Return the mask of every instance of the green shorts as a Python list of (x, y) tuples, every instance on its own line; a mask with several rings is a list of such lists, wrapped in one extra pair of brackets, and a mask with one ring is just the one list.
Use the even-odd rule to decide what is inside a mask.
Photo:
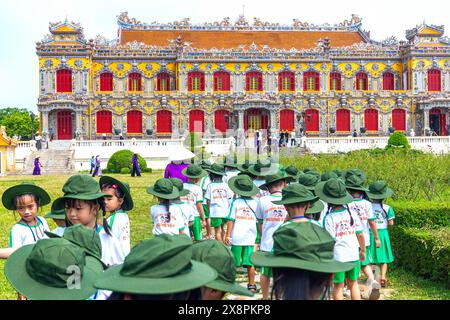
[(220, 227), (220, 226), (226, 222), (226, 219), (224, 218), (212, 218), (210, 219), (211, 221), (210, 226), (216, 228)]
[(235, 265), (236, 267), (247, 266), (255, 266), (250, 262), (250, 257), (254, 250), (254, 246), (236, 246), (232, 245), (231, 250), (235, 259)]
[(202, 204), (204, 212), (205, 218), (206, 219), (210, 218), (209, 217), (209, 209), (207, 205), (206, 204)]
[(266, 276), (270, 278), (272, 278), (273, 277), (272, 268), (268, 267), (261, 267), (261, 274)]
[(196, 241), (198, 241), (202, 240), (201, 229), (201, 218), (199, 217), (194, 217), (194, 223), (193, 225), (189, 227), (190, 231), (193, 233), (195, 242)]
[(352, 281), (354, 281), (358, 280), (360, 272), (361, 265), (359, 260), (351, 263), (356, 263), (357, 265), (352, 269), (346, 272), (339, 272), (334, 274), (334, 277), (333, 282), (336, 284), (344, 283), (345, 279), (346, 278), (347, 278)]

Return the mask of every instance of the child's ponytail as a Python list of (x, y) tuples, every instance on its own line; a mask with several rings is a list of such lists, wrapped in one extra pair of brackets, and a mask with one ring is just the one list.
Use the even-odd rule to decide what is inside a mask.
[(100, 198), (98, 199), (97, 200), (98, 205), (99, 203), (101, 214), (102, 212), (102, 225), (107, 235), (111, 236), (111, 229), (107, 221), (106, 216), (106, 205), (104, 199), (105, 198)]
[(387, 217), (387, 213), (384, 208), (383, 203), (383, 199), (381, 199), (380, 202), (379, 202), (383, 213), (383, 217), (386, 221)]
[(354, 220), (348, 205), (345, 205), (345, 209), (346, 207), (348, 214), (349, 212), (350, 218), (350, 224), (353, 228), (354, 222)]

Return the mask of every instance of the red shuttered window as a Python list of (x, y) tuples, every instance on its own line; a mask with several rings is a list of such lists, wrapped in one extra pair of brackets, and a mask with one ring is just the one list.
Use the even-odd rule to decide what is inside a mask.
[(108, 92), (113, 91), (113, 77), (112, 73), (105, 72), (100, 75), (100, 91), (103, 92)]
[(127, 112), (127, 133), (136, 134), (141, 134), (142, 132), (142, 114), (141, 112), (136, 110), (132, 110), (132, 111)]
[(161, 110), (156, 113), (156, 127), (157, 133), (171, 133), (172, 131), (172, 112), (171, 112), (167, 110)]
[(191, 110), (189, 113), (189, 128), (190, 132), (204, 132), (204, 112), (200, 110)]
[(285, 71), (287, 72), (283, 72), (279, 73), (278, 78), (278, 90), (281, 91), (295, 91), (295, 75), (293, 72)]
[(228, 117), (228, 121), (231, 121), (230, 116), (230, 112), (226, 110), (216, 110), (214, 114), (214, 121), (215, 129), (220, 132), (225, 134), (228, 128), (228, 124), (226, 120), (227, 115)]
[(441, 91), (441, 71), (439, 70), (434, 69), (428, 71), (428, 91), (432, 91), (439, 92)]
[(320, 76), (318, 72), (305, 72), (303, 76), (303, 90), (306, 91), (320, 91)]
[(375, 109), (366, 109), (364, 113), (364, 121), (365, 127), (367, 131), (378, 131), (378, 111)]
[(204, 73), (202, 72), (192, 72), (188, 73), (188, 91), (204, 91), (205, 89), (205, 82)]
[(58, 93), (63, 93), (72, 92), (72, 72), (66, 69), (62, 69), (57, 71), (56, 76), (56, 88)]
[(330, 73), (330, 90), (335, 91), (341, 91), (342, 89), (342, 78), (340, 73), (334, 72), (332, 73)]
[(137, 73), (130, 73), (128, 77), (128, 91), (142, 91), (142, 86), (141, 82), (142, 78), (141, 74)]
[(388, 90), (390, 91), (395, 90), (395, 81), (394, 74), (389, 72), (383, 74), (383, 90)]
[(406, 131), (406, 111), (402, 109), (394, 109), (392, 112), (392, 127), (397, 131)]
[(306, 132), (319, 132), (319, 114), (318, 110), (314, 109), (307, 109), (305, 113), (306, 119), (305, 117)]
[(227, 72), (224, 71), (214, 72), (214, 91), (230, 91), (230, 74)]
[(112, 133), (112, 113), (109, 111), (104, 110), (96, 113), (96, 120), (97, 134), (107, 133), (108, 134)]
[(246, 75), (246, 91), (262, 91), (263, 89), (263, 82), (262, 73), (260, 72), (248, 72)]
[(366, 73), (360, 73), (356, 74), (356, 90), (368, 91), (368, 77)]
[(290, 131), (288, 132), (294, 131), (295, 128), (294, 123), (294, 111), (289, 109), (285, 109), (280, 111), (280, 131)]
[(169, 73), (164, 72), (157, 74), (157, 83), (156, 90), (159, 91), (171, 91), (172, 89), (171, 82), (171, 78)]
[(346, 109), (338, 109), (336, 112), (336, 132), (349, 132), (350, 130), (350, 111)]

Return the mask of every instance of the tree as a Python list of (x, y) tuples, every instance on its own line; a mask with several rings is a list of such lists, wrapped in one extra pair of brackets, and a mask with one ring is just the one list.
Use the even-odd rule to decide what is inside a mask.
[(0, 125), (6, 127), (7, 134), (11, 137), (15, 135), (20, 136), (22, 140), (30, 140), (32, 136), (32, 127), (36, 133), (39, 128), (39, 119), (37, 115), (32, 123), (29, 111), (24, 108), (5, 108), (0, 110)]

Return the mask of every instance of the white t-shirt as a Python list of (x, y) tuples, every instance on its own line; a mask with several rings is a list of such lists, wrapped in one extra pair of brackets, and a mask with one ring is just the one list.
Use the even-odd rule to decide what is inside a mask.
[(336, 241), (334, 248), (334, 259), (340, 262), (350, 262), (359, 261), (359, 243), (356, 235), (363, 232), (363, 231), (359, 217), (355, 213), (351, 213), (354, 221), (353, 227), (351, 224), (350, 213), (345, 209), (330, 212), (325, 218), (324, 223), (325, 228)]
[(197, 208), (197, 203), (200, 202), (202, 203), (204, 199), (203, 196), (203, 191), (200, 186), (197, 185), (193, 183), (184, 183), (184, 188), (190, 191), (186, 196), (182, 197), (180, 197), (180, 200), (189, 204), (194, 210), (194, 216), (196, 217), (200, 216), (200, 215)]
[(260, 198), (257, 205), (256, 214), (257, 219), (263, 220), (262, 229), (260, 249), (261, 251), (270, 252), (273, 247), (273, 234), (285, 221), (287, 216), (287, 212), (284, 205), (277, 205), (272, 202), (282, 200), (282, 195), (269, 195)]
[(387, 229), (388, 227), (388, 221), (391, 220), (395, 219), (395, 214), (393, 209), (388, 205), (383, 203), (383, 207), (385, 211), (384, 213), (381, 206), (379, 203), (372, 203), (372, 205), (376, 222), (377, 226), (377, 229)]
[(119, 210), (106, 219), (110, 227), (110, 232), (112, 236), (116, 239), (115, 243), (121, 250), (117, 251), (122, 252), (120, 260), (123, 260), (119, 263), (122, 263), (125, 258), (129, 253), (131, 249), (130, 228), (130, 223), (129, 218), (126, 212), (122, 210)]
[(354, 212), (359, 216), (364, 233), (366, 247), (370, 245), (370, 229), (369, 220), (375, 220), (375, 218), (372, 207), (372, 203), (364, 199), (356, 199), (351, 203), (349, 205), (349, 209)]
[(230, 211), (227, 219), (234, 221), (233, 228), (231, 234), (232, 241), (232, 245), (237, 246), (251, 246), (255, 245), (257, 234), (257, 219), (255, 214), (258, 203), (257, 199), (249, 198), (237, 198), (232, 201), (230, 208)]
[(241, 171), (235, 170), (234, 169), (232, 170), (226, 171), (226, 175), (223, 178), (223, 180), (225, 183), (229, 183), (227, 182), (233, 177), (237, 176), (240, 172)]
[(36, 217), (38, 223), (34, 226), (30, 226), (22, 222), (17, 222), (12, 228), (10, 232), (10, 237), (9, 248), (19, 248), (25, 245), (33, 244), (41, 239), (48, 238), (44, 232), (49, 231), (49, 227), (47, 221), (42, 217)]
[(62, 237), (66, 228), (61, 226), (58, 226), (58, 227), (51, 231), (53, 233), (57, 235)]
[(203, 192), (203, 204), (207, 205), (207, 201), (204, 197), (204, 193), (205, 195), (208, 186), (211, 182), (211, 181), (208, 175), (202, 178), (200, 182), (200, 186)]
[(328, 203), (327, 203), (324, 201), (320, 199), (317, 201), (321, 201), (323, 204), (324, 205), (324, 209), (321, 211), (320, 216), (318, 221), (321, 226), (323, 226), (323, 221), (328, 211)]
[(227, 217), (229, 210), (231, 201), (234, 195), (234, 194), (227, 184), (223, 182), (211, 182), (208, 186), (205, 195), (205, 199), (209, 200), (210, 202), (209, 214), (210, 218), (223, 218)]
[[(159, 205), (153, 205), (150, 210), (150, 214), (153, 222), (153, 229), (152, 234), (157, 235), (164, 234), (177, 235), (181, 233), (178, 231), (183, 231), (185, 227), (184, 222), (183, 215), (181, 209), (177, 206), (172, 203), (169, 207), (169, 212), (167, 212), (165, 205)], [(168, 215), (170, 211), (170, 216)]]
[(173, 204), (179, 206), (182, 212), (184, 225), (184, 231), (183, 229), (184, 234), (185, 234), (190, 237), (189, 223), (194, 221), (195, 213), (196, 215), (197, 210), (194, 210), (192, 206), (187, 203), (181, 202), (173, 202)]
[[(260, 189), (259, 194), (256, 195), (255, 198), (259, 198), (270, 195), (270, 192), (268, 190), (264, 190)], [(255, 185), (259, 188), (261, 185), (265, 184), (265, 180), (261, 179), (256, 179), (253, 181)]]

